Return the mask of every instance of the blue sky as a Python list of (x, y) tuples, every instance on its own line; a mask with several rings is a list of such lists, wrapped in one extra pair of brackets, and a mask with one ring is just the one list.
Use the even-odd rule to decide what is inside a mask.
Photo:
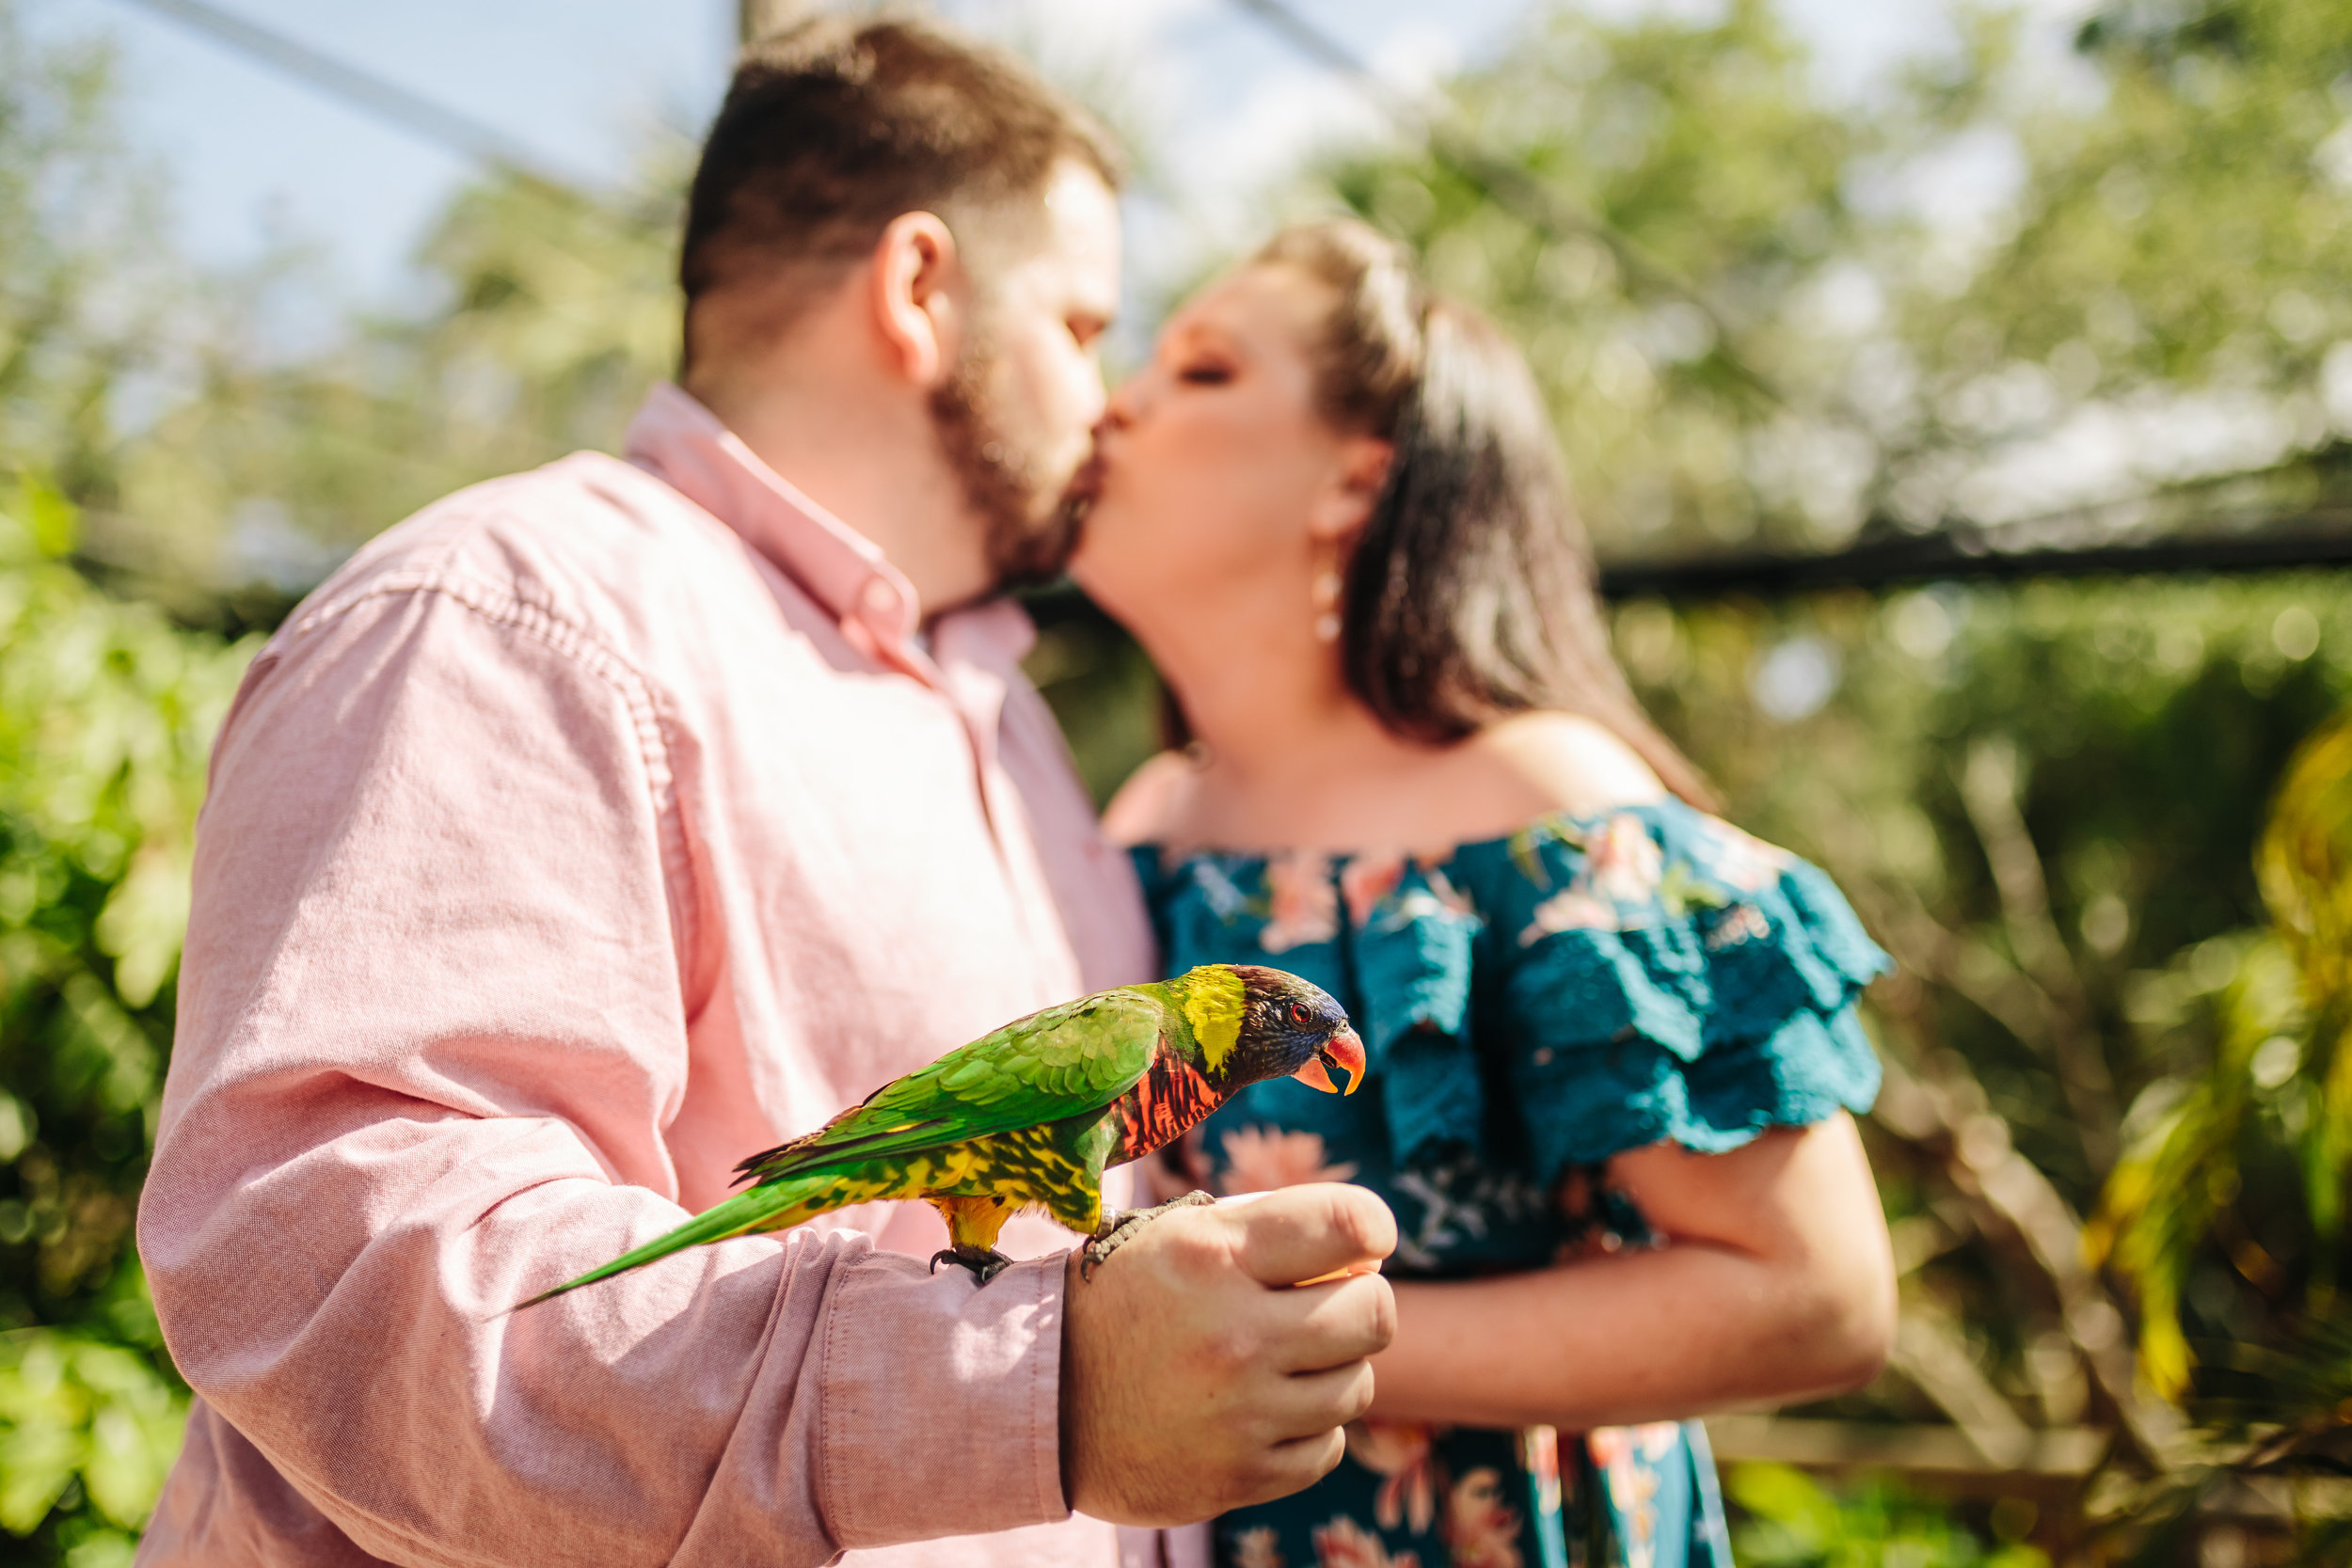
[[(106, 36), (119, 46), (130, 134), (168, 173), (181, 243), (203, 261), (233, 263), (292, 242), (319, 254), (331, 293), (380, 306), (400, 299), (409, 253), (425, 223), (472, 170), (466, 160), (288, 79), (127, 0), (18, 0), (19, 13), (40, 38)], [(587, 182), (613, 180), (661, 128), (692, 134), (716, 103), (734, 37), (734, 0), (405, 0), (397, 7), (346, 0), (217, 0), (225, 8), (495, 126), (547, 164)], [(1112, 71), (1165, 154), (1172, 200), (1131, 214), (1148, 281), (1155, 259), (1179, 271), (1186, 243), (1236, 243), (1219, 230), (1250, 220), (1249, 194), (1318, 138), (1369, 132), (1369, 114), (1343, 85), (1292, 53), (1227, 0), (939, 0), (940, 10), (968, 26), (1045, 55), (1049, 69)], [(1400, 80), (1426, 79), (1499, 49), (1532, 0), (1299, 0), (1299, 8)], [(1853, 90), (1904, 52), (1931, 44), (1944, 26), (1943, 0), (1784, 0), (1823, 55), (1824, 91)], [(1592, 0), (1618, 11), (1648, 4), (1704, 8), (1708, 0)]]
[[(125, 0), (17, 0), (19, 13), (38, 38), (105, 36), (119, 48), (124, 112), (134, 143), (159, 161), (169, 176), (180, 236), (201, 260), (234, 263), (293, 240), (319, 246), (344, 288), (378, 299), (398, 287), (422, 225), (474, 170), (469, 161), (338, 103)], [(395, 7), (338, 0), (221, 0), (223, 8), (501, 128), (554, 167), (590, 182), (612, 177), (655, 123), (692, 124), (716, 101), (732, 39), (732, 9), (705, 0), (406, 0)]]

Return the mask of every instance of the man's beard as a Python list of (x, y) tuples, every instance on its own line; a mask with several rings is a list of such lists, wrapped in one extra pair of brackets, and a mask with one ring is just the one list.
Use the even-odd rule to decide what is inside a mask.
[(993, 348), (984, 340), (969, 342), (953, 375), (931, 394), (930, 408), (946, 453), (984, 529), (983, 548), (996, 589), (1048, 582), (1060, 576), (1077, 545), (1086, 508), (1082, 497), (1062, 487), (1070, 477), (1042, 473), (1031, 451), (1012, 436), (990, 394), (989, 382), (996, 361)]

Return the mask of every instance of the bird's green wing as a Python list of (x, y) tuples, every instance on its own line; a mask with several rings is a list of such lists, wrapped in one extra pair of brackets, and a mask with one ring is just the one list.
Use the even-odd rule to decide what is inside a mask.
[(1152, 986), (1117, 989), (1043, 1009), (952, 1051), (921, 1069), (894, 1081), (816, 1132), (745, 1162), (739, 1170), (762, 1181), (850, 1160), (883, 1158), (1057, 1120), (1107, 1107), (1144, 1075), (1158, 1047), (1167, 1013)]

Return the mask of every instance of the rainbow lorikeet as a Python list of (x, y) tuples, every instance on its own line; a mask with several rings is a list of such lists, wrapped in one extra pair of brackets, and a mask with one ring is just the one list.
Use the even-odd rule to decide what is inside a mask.
[(1184, 1133), (1248, 1084), (1286, 1076), (1338, 1093), (1327, 1068), (1344, 1069), (1351, 1094), (1365, 1075), (1365, 1050), (1340, 1005), (1319, 988), (1278, 969), (1208, 964), (1168, 981), (1118, 988), (1043, 1009), (993, 1032), (886, 1085), (815, 1132), (746, 1160), (737, 1168), (753, 1186), (661, 1237), (524, 1303), (525, 1307), (694, 1245), (793, 1226), (826, 1211), (880, 1199), (928, 1199), (946, 1216), (953, 1244), (932, 1258), (967, 1266), (983, 1284), (1009, 1261), (993, 1248), (1002, 1226), (1015, 1212), (1033, 1207), (1092, 1239), (1083, 1271), (1108, 1254), (1153, 1210), (1104, 1226), (1099, 1190), (1104, 1168), (1142, 1157)]

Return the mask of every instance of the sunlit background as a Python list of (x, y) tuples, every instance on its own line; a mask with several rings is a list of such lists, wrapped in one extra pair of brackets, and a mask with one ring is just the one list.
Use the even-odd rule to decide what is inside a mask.
[[(1895, 0), (942, 0), (938, 13), (1022, 52), (1104, 115), (1135, 148), (1127, 311), (1110, 357), (1132, 364), (1169, 301), (1287, 216), (1348, 209), (1413, 242), (1437, 279), (1506, 323), (1550, 395), (1634, 682), (1746, 825), (1826, 864), (1901, 965), (1868, 1004), (1890, 1084), (1867, 1128), (1903, 1274), (1894, 1364), (1859, 1395), (1714, 1420), (1745, 1564), (2324, 1563), (2352, 1558), (2352, 1329), (2337, 1305), (2352, 1123), (2352, 733), (2335, 721), (2352, 689), (2352, 0), (2069, 0), (2010, 8)], [(185, 1400), (148, 1310), (130, 1234), (167, 1050), (193, 821), (211, 730), (260, 638), (356, 544), (451, 488), (584, 446), (608, 447), (676, 346), (671, 230), (699, 131), (723, 89), (744, 8), (705, 0), (418, 0), (397, 7), (270, 0), (0, 0), (0, 1562), (123, 1563), (176, 1446)], [(1067, 589), (1040, 594), (1033, 667), (1099, 797), (1154, 746), (1154, 677), (1134, 647)]]

